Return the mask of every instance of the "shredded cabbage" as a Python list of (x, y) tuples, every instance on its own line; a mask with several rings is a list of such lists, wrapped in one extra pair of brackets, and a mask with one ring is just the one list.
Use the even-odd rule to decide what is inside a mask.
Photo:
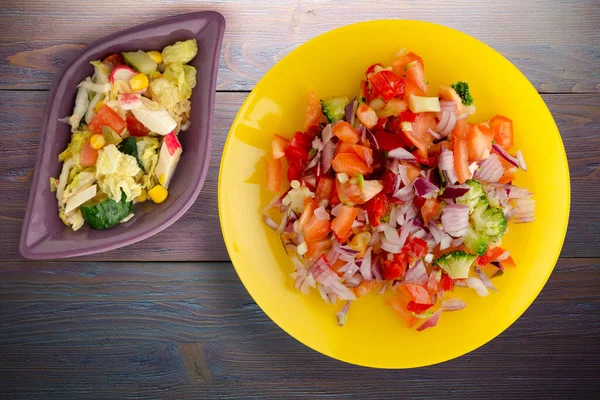
[(179, 91), (177, 86), (169, 80), (165, 78), (158, 78), (160, 79), (153, 80), (150, 84), (150, 88), (152, 95), (152, 99), (156, 101), (170, 113), (173, 114), (175, 107), (180, 100), (180, 96)]
[(163, 62), (164, 64), (168, 64), (177, 63), (183, 64), (187, 63), (193, 59), (197, 54), (198, 49), (197, 44), (195, 39), (189, 39), (191, 40), (175, 42), (175, 44), (165, 47), (162, 52)]
[(166, 67), (163, 75), (165, 79), (176, 85), (179, 91), (180, 100), (186, 100), (190, 98), (193, 89), (196, 85), (196, 69), (192, 66), (177, 64), (171, 64)]
[(68, 146), (59, 156), (59, 161), (64, 161), (72, 157), (76, 154), (80, 153), (83, 143), (91, 136), (91, 132), (87, 131), (75, 131), (71, 137), (71, 141)]
[(88, 90), (84, 87), (80, 86), (78, 90), (76, 95), (75, 106), (72, 115), (68, 118), (68, 122), (71, 127), (71, 131), (73, 132), (77, 130), (82, 119), (87, 111), (88, 105), (89, 105)]
[(142, 186), (135, 181), (136, 176), (141, 170), (138, 165), (135, 157), (121, 153), (114, 145), (106, 145), (99, 153), (96, 168), (96, 176), (100, 190), (107, 194), (110, 198), (117, 202), (121, 202), (121, 190), (125, 193), (127, 201), (131, 201), (141, 194)]

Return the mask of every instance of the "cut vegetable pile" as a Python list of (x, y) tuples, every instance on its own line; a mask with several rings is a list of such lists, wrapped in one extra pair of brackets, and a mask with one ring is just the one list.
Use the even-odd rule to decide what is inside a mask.
[(134, 217), (134, 204), (149, 200), (161, 204), (168, 196), (168, 188), (182, 153), (182, 147), (178, 138), (179, 131), (186, 131), (190, 124), (191, 94), (196, 84), (196, 69), (188, 64), (197, 54), (197, 42), (193, 39), (166, 46), (162, 51), (140, 51), (114, 54), (101, 61), (93, 61), (94, 74), (79, 83), (72, 115), (61, 120), (71, 126), (72, 136), (67, 148), (58, 156), (63, 163), (59, 178), (50, 178), (51, 189), (57, 194), (59, 216), (64, 223), (76, 231), (86, 223), (93, 229), (107, 229)]
[[(392, 293), (387, 302), (407, 325), (420, 331), (436, 326), (442, 313), (463, 309), (467, 305), (455, 294), (447, 296), (456, 287), (470, 288), (483, 297), (496, 290), (491, 279), (515, 265), (509, 251), (501, 248), (503, 235), (508, 231), (508, 222), (524, 223), (534, 221), (535, 200), (527, 189), (512, 185), (518, 169), (527, 170), (523, 154), (519, 151), (513, 154), (513, 122), (499, 114), (487, 121), (474, 122), (475, 105), (468, 83), (463, 81), (439, 88), (431, 97), (422, 59), (412, 52), (400, 51), (390, 66), (375, 64), (368, 68), (357, 98), (340, 97), (321, 99), (312, 91), (309, 95), (303, 131), (295, 133), (290, 139), (277, 135), (273, 138), (271, 155), (265, 157), (267, 190), (278, 193), (262, 212), (263, 221), (279, 234), (294, 263), (293, 284), (303, 295), (315, 288), (326, 303), (344, 302), (336, 317), (340, 326), (346, 322), (351, 302), (369, 293)], [(279, 223), (272, 213), (275, 208), (282, 215)], [(284, 184), (285, 163), (288, 184)]]

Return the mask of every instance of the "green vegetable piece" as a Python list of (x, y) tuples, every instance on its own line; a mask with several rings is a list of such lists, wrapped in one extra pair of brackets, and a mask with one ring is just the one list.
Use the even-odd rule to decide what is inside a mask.
[(470, 268), (476, 257), (476, 255), (468, 254), (460, 250), (456, 250), (445, 254), (434, 260), (433, 264), (437, 265), (441, 268), (453, 279), (466, 279), (468, 276)]
[(327, 119), (331, 123), (341, 120), (345, 117), (345, 107), (349, 104), (349, 99), (346, 97), (333, 97), (325, 100), (321, 100), (322, 110)]
[(97, 230), (107, 229), (113, 227), (132, 212), (134, 208), (133, 202), (127, 202), (125, 193), (122, 193), (122, 197), (120, 202), (116, 202), (103, 193), (102, 193), (93, 199), (81, 205), (80, 209), (84, 219), (92, 229), (99, 229)]
[(175, 44), (165, 47), (162, 52), (163, 63), (168, 65), (174, 63), (185, 64), (192, 60), (197, 54), (198, 50), (197, 44), (195, 39), (189, 39), (191, 40), (175, 42)]
[(357, 177), (359, 187), (364, 189), (365, 187), (365, 182), (364, 178), (362, 174), (359, 174)]
[(52, 177), (49, 178), (51, 192), (56, 192), (57, 189), (56, 184), (56, 178)]
[(469, 186), (469, 191), (462, 196), (456, 199), (457, 203), (469, 206), (471, 214), (473, 212), (474, 208), (483, 203), (487, 204), (488, 202), (486, 193), (482, 185), (478, 182), (474, 180), (470, 179), (464, 183)]
[(108, 126), (103, 126), (102, 129), (102, 134), (106, 142), (110, 144), (117, 145), (122, 142), (122, 139), (118, 133)]
[(147, 75), (151, 74), (157, 70), (157, 63), (149, 56), (143, 51), (139, 50), (135, 52), (123, 52), (122, 54), (126, 62), (138, 71)]
[(475, 208), (471, 216), (471, 221), (475, 230), (480, 233), (489, 237), (494, 240), (500, 237), (507, 230), (507, 220), (502, 210), (495, 207), (490, 207), (486, 204), (483, 203)]
[(459, 81), (451, 85), (451, 86), (457, 93), (461, 98), (463, 104), (467, 106), (472, 105), (474, 101), (474, 99), (471, 94), (470, 91), (469, 84), (463, 81)]
[(118, 147), (119, 150), (123, 153), (132, 156), (136, 159), (139, 166), (143, 171), (144, 169), (143, 164), (142, 164), (138, 154), (137, 144), (135, 138), (130, 136), (122, 141)]
[(480, 255), (484, 255), (486, 251), (488, 244), (488, 239), (485, 235), (481, 234), (474, 229), (470, 225), (469, 227), (464, 242), (468, 250), (473, 253)]

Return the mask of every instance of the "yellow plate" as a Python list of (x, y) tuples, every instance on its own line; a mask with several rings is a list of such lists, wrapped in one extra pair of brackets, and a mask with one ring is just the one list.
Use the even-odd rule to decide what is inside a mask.
[[(508, 60), (482, 42), (455, 30), (430, 23), (415, 21), (386, 20), (359, 23), (331, 31), (307, 42), (282, 59), (265, 75), (245, 101), (233, 124), (223, 152), (219, 181), (219, 212), (224, 239), (231, 259), (243, 283), (256, 302), (275, 323), (302, 343), (326, 355), (350, 363), (379, 368), (411, 368), (442, 362), (464, 354), (486, 343), (511, 325), (530, 305), (542, 288), (552, 271), (562, 247), (568, 221), (570, 194), (568, 166), (561, 138), (550, 112), (532, 85)], [(481, 299), (468, 289), (456, 288), (455, 293), (469, 304), (463, 311), (442, 313), (438, 327), (420, 333), (405, 328), (384, 301), (383, 296), (370, 295), (352, 303), (346, 326), (337, 327), (335, 314), (342, 304), (327, 306), (315, 291), (306, 296), (294, 291), (292, 277), (293, 267), (277, 234), (262, 223), (259, 213), (273, 195), (264, 189), (265, 176), (263, 156), (270, 153), (272, 135), (276, 133), (289, 137), (303, 126), (305, 104), (310, 87), (321, 97), (359, 94), (359, 84), (368, 66), (377, 62), (388, 63), (400, 48), (411, 49), (423, 58), (431, 89), (460, 80), (468, 80), (478, 107), (473, 121), (487, 120), (497, 113), (508, 116), (514, 121), (516, 149), (521, 149), (528, 164), (528, 171), (519, 173), (516, 183), (533, 191), (537, 201), (536, 222), (522, 225), (510, 224), (503, 246), (510, 250), (518, 266), (493, 280), (500, 292)]]

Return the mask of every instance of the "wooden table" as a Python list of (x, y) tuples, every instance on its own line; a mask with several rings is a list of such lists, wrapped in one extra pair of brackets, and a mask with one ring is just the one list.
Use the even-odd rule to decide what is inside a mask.
[[(589, 398), (600, 391), (600, 219), (598, 215), (600, 187), (600, 5), (597, 0), (411, 1), (384, 1), (365, 0), (340, 2), (277, 1), (199, 2), (187, 1), (6, 1), (0, 7), (0, 314), (0, 398), (52, 398), (69, 399), (131, 397), (206, 398), (406, 398)], [(247, 294), (230, 263), (220, 233), (217, 212), (217, 173), (223, 144), (237, 109), (262, 75), (290, 50), (321, 33), (352, 22), (380, 18), (422, 19), (451, 26), (479, 38), (505, 55), (527, 76), (543, 96), (559, 126), (568, 155), (572, 182), (571, 221), (560, 259), (545, 289), (525, 314), (503, 334), (475, 352), (440, 365), (412, 370), (372, 370), (342, 363), (305, 348), (272, 323)], [(204, 189), (194, 205), (178, 222), (156, 236), (123, 249), (77, 259), (48, 262), (25, 262), (18, 253), (18, 242), (37, 151), (41, 118), (49, 87), (59, 69), (88, 42), (126, 27), (170, 15), (199, 10), (217, 10), (225, 16), (227, 24), (219, 71), (211, 168)]]

